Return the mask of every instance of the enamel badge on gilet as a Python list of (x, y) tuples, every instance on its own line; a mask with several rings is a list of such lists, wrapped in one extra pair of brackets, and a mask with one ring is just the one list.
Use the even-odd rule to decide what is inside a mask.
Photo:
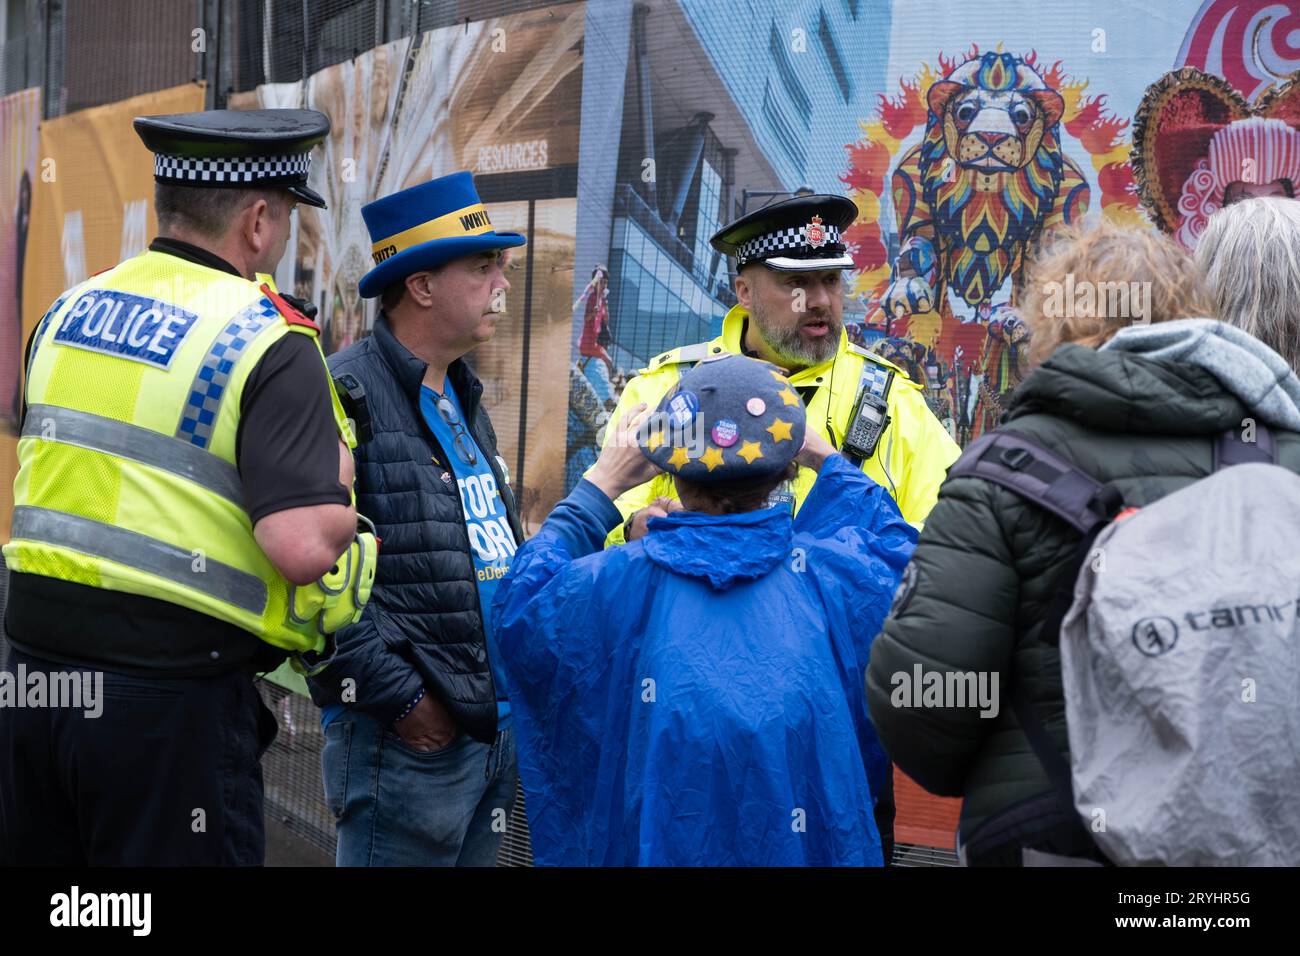
[(73, 303), (53, 339), (58, 343), (139, 361), (166, 370), (186, 337), (198, 320), (197, 315), (169, 303), (120, 291), (96, 289), (85, 292)]

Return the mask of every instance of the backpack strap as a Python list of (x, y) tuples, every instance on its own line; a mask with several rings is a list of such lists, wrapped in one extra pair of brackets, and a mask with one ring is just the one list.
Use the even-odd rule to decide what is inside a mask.
[(1056, 792), (1063, 798), (1065, 804), (1072, 807), (1071, 769), (1060, 752), (1035, 711), (1022, 681), (1017, 681), (1010, 696), (1010, 704), (1015, 715)]
[(1021, 436), (1009, 432), (993, 431), (972, 442), (949, 471), (949, 477), (974, 476), (999, 485), (1061, 518), (1081, 533), (1082, 541), (1058, 577), (1044, 620), (1036, 627), (1038, 639), (1053, 646), (1059, 642), (1060, 624), (1072, 603), (1074, 582), (1098, 535), (1123, 504), (1120, 494), (1058, 455)]
[(1010, 705), (1051, 785), (1050, 796), (1045, 794), (1040, 798), (1041, 810), (1055, 805), (1057, 811), (1050, 815), (1050, 821), (1038, 821), (1039, 838), (1049, 835), (1057, 851), (1065, 855), (1087, 859), (1096, 862), (1108, 862), (1083, 823), (1074, 805), (1071, 768), (1051, 737), (1031, 703), (1023, 682), (1017, 682), (1010, 695)]
[(1229, 429), (1216, 436), (1213, 448), (1213, 472), (1238, 464), (1255, 463), (1277, 464), (1277, 446), (1273, 433), (1262, 423), (1255, 426), (1255, 440), (1251, 442), (1244, 441), (1236, 428)]
[(982, 436), (970, 444), (948, 472), (948, 477), (975, 476), (1007, 488), (1023, 498), (1055, 514), (1086, 535), (1108, 522), (1119, 506), (1118, 493), (1056, 454), (1019, 435), (1007, 432), (995, 431)]

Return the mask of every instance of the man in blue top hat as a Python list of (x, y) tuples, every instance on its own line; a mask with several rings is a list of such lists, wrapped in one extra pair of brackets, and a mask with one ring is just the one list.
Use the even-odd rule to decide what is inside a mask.
[(339, 633), (337, 658), (310, 685), (325, 727), (323, 765), (326, 799), (338, 822), (338, 865), (493, 865), (514, 799), (517, 775), (507, 700), (500, 686), (488, 615), (492, 594), (523, 538), (507, 470), (482, 401), (482, 386), (463, 357), (491, 338), (505, 311), (507, 249), (525, 243), (523, 235), (496, 231), (468, 172), (459, 172), (380, 198), (361, 209), (372, 241), (374, 267), (359, 283), (362, 297), (380, 297), (381, 309), (371, 335), (330, 358), (331, 371), (347, 388), (364, 390), (373, 436), (356, 449), (358, 508), (375, 522), (382, 548), (370, 604), (360, 623)]

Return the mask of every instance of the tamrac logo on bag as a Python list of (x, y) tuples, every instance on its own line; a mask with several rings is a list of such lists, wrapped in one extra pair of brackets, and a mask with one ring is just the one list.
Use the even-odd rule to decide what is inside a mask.
[[(1275, 604), (1267, 603), (1247, 604), (1212, 608), (1183, 615), (1184, 626), (1194, 632), (1234, 628), (1263, 624), (1272, 624), (1293, 622), (1300, 618), (1300, 599), (1289, 599)], [(1133, 627), (1132, 640), (1136, 648), (1146, 656), (1160, 656), (1174, 649), (1178, 641), (1180, 630), (1179, 624), (1169, 617), (1142, 617)]]
[(71, 307), (54, 337), (55, 341), (66, 345), (118, 356), (167, 369), (180, 346), (198, 319), (197, 315), (162, 301), (115, 290), (92, 290), (81, 295)]

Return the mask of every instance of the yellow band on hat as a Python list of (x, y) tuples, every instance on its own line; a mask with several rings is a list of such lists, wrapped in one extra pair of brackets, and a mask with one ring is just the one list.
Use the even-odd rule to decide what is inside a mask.
[(400, 232), (372, 244), (372, 258), (376, 265), (407, 249), (429, 241), (478, 235), (491, 231), (492, 227), (485, 207), (479, 203), (452, 212)]

